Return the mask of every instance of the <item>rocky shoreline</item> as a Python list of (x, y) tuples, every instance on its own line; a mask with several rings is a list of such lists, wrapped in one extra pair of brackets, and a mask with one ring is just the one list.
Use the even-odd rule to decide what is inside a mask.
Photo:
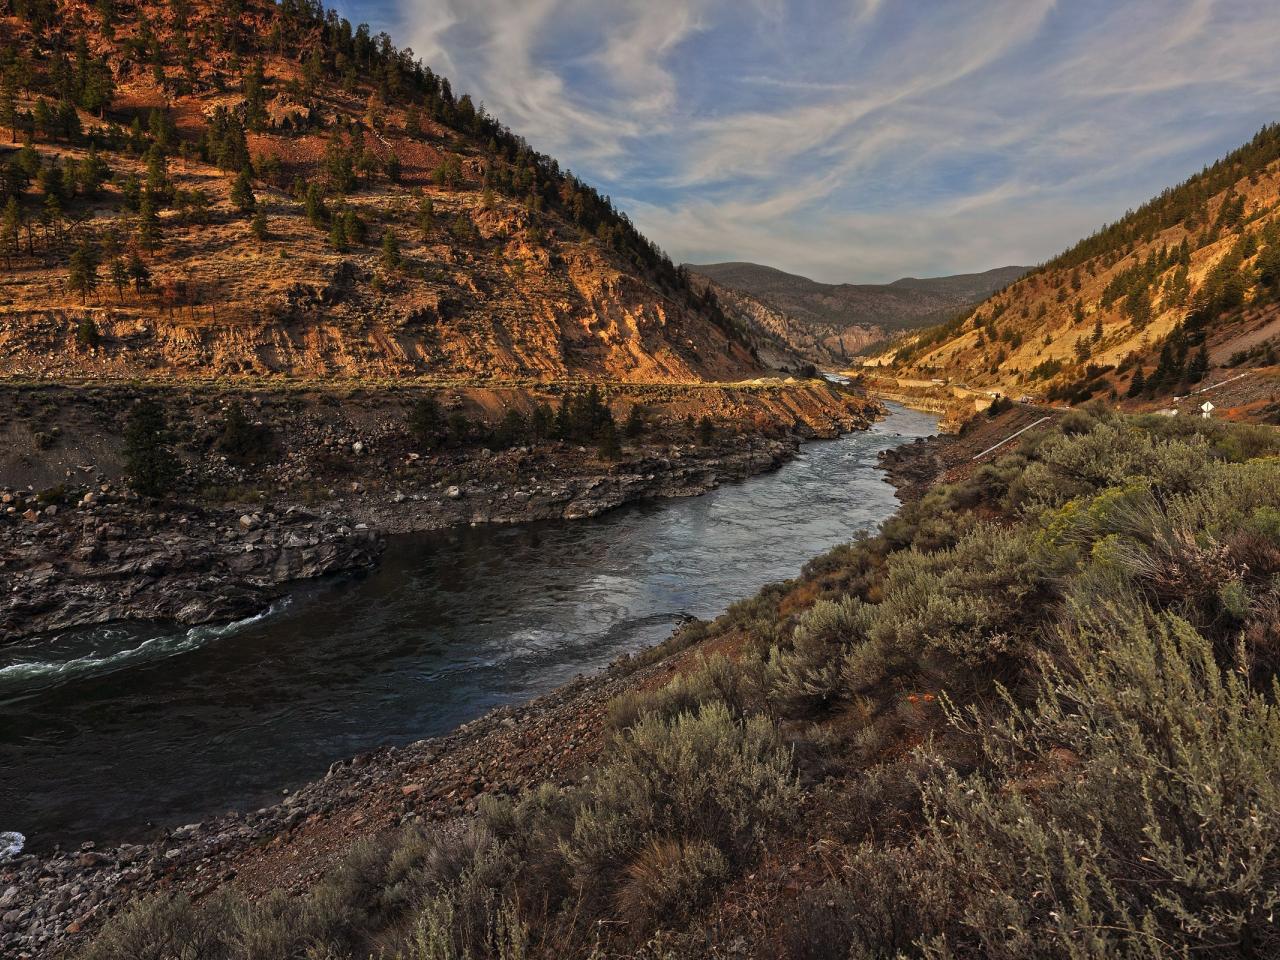
[[(720, 484), (777, 468), (797, 453), (799, 438), (773, 439), (738, 437), (709, 448), (675, 447), (633, 459), (607, 474), (570, 476), (504, 489), (499, 485), (460, 485), (456, 496), (448, 488), (371, 497), (355, 490), (332, 505), (344, 519), (319, 518), (301, 509), (239, 514), (223, 511), (146, 511), (136, 499), (109, 488), (86, 503), (3, 525), (6, 564), (13, 559), (13, 530), (22, 531), (29, 562), (4, 610), (10, 624), (18, 615), (51, 626), (92, 619), (93, 603), (106, 602), (112, 612), (171, 617), (234, 619), (260, 609), (291, 582), (290, 574), (322, 574), (376, 562), (383, 532), (401, 533), (459, 524), (592, 516), (637, 499), (698, 495)], [(296, 875), (281, 876), (274, 854), (285, 844), (306, 843), (339, 852), (355, 829), (371, 834), (407, 823), (466, 815), (482, 792), (514, 793), (548, 779), (567, 778), (597, 750), (609, 699), (671, 664), (633, 670), (624, 662), (597, 676), (577, 681), (524, 705), (500, 708), (448, 735), (400, 748), (381, 748), (333, 765), (328, 774), (272, 806), (164, 831), (145, 842), (100, 848), (92, 842), (46, 855), (26, 853), (0, 864), (0, 955), (27, 958), (58, 956), (122, 904), (142, 894), (167, 890), (198, 895), (230, 881), (303, 888), (323, 872), (324, 855)], [(87, 565), (78, 576), (64, 576), (50, 558), (51, 549)], [(90, 543), (100, 543), (101, 562), (81, 561)], [(57, 595), (68, 601), (61, 611), (34, 598)], [(561, 461), (578, 449), (553, 451)]]
[[(426, 449), (407, 426), (422, 391), (152, 388), (99, 385), (81, 390), (52, 386), (24, 390), (0, 386), (0, 397), (12, 397), (15, 417), (0, 426), (0, 574), (9, 588), (0, 599), (0, 642), (39, 633), (125, 620), (195, 624), (238, 619), (258, 613), (300, 581), (375, 565), (384, 536), (473, 524), (585, 518), (639, 500), (691, 496), (777, 467), (794, 455), (801, 441), (866, 428), (882, 408), (875, 402), (821, 382), (773, 387), (706, 388), (634, 387), (628, 399), (614, 399), (645, 411), (644, 437), (631, 437), (614, 460), (575, 442), (551, 441), (489, 449), (481, 441)], [(169, 429), (182, 474), (162, 505), (128, 492), (121, 439), (131, 408), (145, 395), (185, 412)], [(472, 425), (495, 421), (501, 412), (555, 399), (522, 388), (432, 391), (448, 414)], [(226, 438), (231, 411), (241, 412), (241, 438), (254, 448), (232, 456)], [(695, 436), (695, 412), (709, 410), (716, 419), (711, 443)]]
[(705, 448), (689, 445), (646, 449), (627, 461), (594, 468), (584, 449), (565, 446), (477, 454), (484, 464), (453, 471), (474, 477), (455, 484), (405, 477), (396, 490), (368, 491), (361, 482), (316, 510), (297, 503), (219, 509), (192, 505), (160, 508), (103, 481), (59, 504), (29, 491), (0, 491), (0, 572), (10, 583), (0, 607), (0, 642), (46, 632), (126, 620), (190, 625), (238, 619), (258, 613), (300, 581), (369, 568), (378, 562), (385, 535), (435, 530), (457, 525), (592, 517), (633, 501), (700, 495), (726, 482), (777, 469), (798, 451), (799, 438), (774, 439), (739, 436)]

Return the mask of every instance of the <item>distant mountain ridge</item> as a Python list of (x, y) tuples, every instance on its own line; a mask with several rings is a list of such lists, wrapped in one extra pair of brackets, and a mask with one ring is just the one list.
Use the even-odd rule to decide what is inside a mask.
[(696, 279), (714, 286), (724, 310), (750, 331), (783, 343), (806, 361), (826, 365), (843, 362), (869, 346), (900, 332), (937, 323), (957, 311), (981, 301), (1026, 273), (1029, 268), (1020, 266), (1002, 267), (979, 273), (933, 278), (902, 278), (888, 284), (828, 284), (748, 261), (686, 266)]

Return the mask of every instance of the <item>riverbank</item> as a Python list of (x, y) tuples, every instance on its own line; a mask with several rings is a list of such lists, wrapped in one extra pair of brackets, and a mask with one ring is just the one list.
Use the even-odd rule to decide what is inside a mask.
[(1063, 417), (1063, 411), (1029, 404), (1012, 404), (996, 411), (973, 415), (959, 424), (956, 430), (917, 440), (881, 454), (881, 461), (888, 478), (904, 501), (920, 499), (934, 484), (955, 483), (966, 479), (983, 463), (993, 459), (1022, 431), (1034, 425)]
[[(299, 582), (375, 566), (387, 535), (438, 530), (465, 524), (515, 524), (539, 520), (588, 518), (636, 501), (700, 495), (722, 484), (776, 469), (799, 450), (800, 438), (771, 439), (740, 436), (707, 445), (647, 446), (621, 462), (604, 464), (583, 448), (564, 444), (471, 456), (457, 454), (425, 465), (418, 479), (399, 477), (394, 492), (371, 491), (358, 481), (345, 494), (312, 507), (298, 503), (244, 504), (224, 507), (172, 503), (159, 507), (108, 483), (58, 498), (11, 490), (0, 492), (8, 517), (0, 520), (0, 571), (10, 579), (0, 607), (0, 640), (119, 621), (173, 623), (187, 626), (238, 619), (261, 611)], [(455, 485), (433, 478), (443, 469), (459, 477)]]
[[(848, 391), (814, 382), (788, 385), (617, 388), (609, 400), (619, 419), (634, 406), (642, 410), (644, 430), (607, 459), (591, 444), (537, 441), (496, 449), (476, 443), (425, 453), (407, 425), (422, 390), (196, 390), (150, 392), (121, 386), (4, 388), (19, 416), (4, 425), (8, 440), (0, 467), (0, 571), (12, 584), (0, 607), (0, 640), (115, 621), (169, 622), (190, 625), (240, 618), (261, 610), (297, 582), (375, 565), (383, 536), (462, 525), (589, 517), (640, 500), (692, 496), (775, 468), (794, 455), (802, 440), (867, 428), (883, 408)], [(145, 394), (185, 413), (170, 424), (183, 473), (174, 497), (161, 507), (126, 490), (119, 439), (129, 407)], [(532, 410), (565, 390), (454, 388), (429, 394), (462, 422), (483, 424), (505, 410)], [(254, 442), (253, 456), (228, 456), (225, 435), (233, 407)], [(692, 419), (696, 411), (713, 420), (712, 437), (696, 437)]]
[[(690, 658), (709, 651), (698, 647), (647, 666), (623, 660), (597, 677), (574, 682), (530, 703), (498, 709), (450, 734), (397, 749), (376, 750), (334, 768), (330, 775), (289, 794), (282, 803), (161, 833), (148, 841), (111, 847), (88, 844), (46, 857), (31, 856), (0, 868), (0, 898), (15, 888), (0, 916), (0, 946), (38, 956), (56, 955), (55, 945), (72, 942), (133, 896), (152, 891), (202, 893), (228, 883), (251, 892), (306, 889), (357, 837), (375, 836), (402, 823), (464, 817), (481, 793), (516, 793), (542, 781), (570, 782), (595, 758), (605, 737), (605, 704), (625, 690), (657, 685)], [(823, 458), (804, 470), (830, 475), (843, 445), (822, 445)], [(823, 545), (805, 536), (796, 564)], [(873, 445), (865, 463), (874, 468), (876, 447), (893, 441), (891, 432)], [(799, 495), (792, 481), (777, 496)], [(690, 643), (699, 639), (696, 629), (683, 636)], [(892, 511), (890, 494), (883, 515)], [(840, 489), (848, 483), (832, 478)]]

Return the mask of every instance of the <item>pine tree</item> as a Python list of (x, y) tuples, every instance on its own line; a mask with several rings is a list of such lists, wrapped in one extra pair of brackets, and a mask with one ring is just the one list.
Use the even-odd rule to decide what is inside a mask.
[(268, 222), (264, 211), (260, 208), (255, 212), (250, 225), (252, 234), (259, 242), (263, 242), (269, 238), (269, 231)]
[(1193, 356), (1187, 367), (1186, 378), (1188, 383), (1199, 383), (1209, 371), (1209, 359), (1205, 345), (1201, 344), (1200, 348)]
[(41, 97), (36, 100), (33, 118), (36, 132), (50, 140), (54, 133), (55, 123), (54, 116), (49, 104), (45, 98)]
[(1100, 316), (1095, 323), (1091, 341), (1096, 344), (1102, 340), (1103, 336), (1103, 328)]
[(349, 241), (345, 226), (345, 217), (341, 215), (333, 216), (332, 224), (329, 236), (329, 242), (337, 252), (346, 252), (349, 248)]
[(117, 292), (118, 300), (123, 301), (123, 292), (130, 280), (129, 272), (121, 258), (117, 256), (111, 261), (110, 271), (111, 281)]
[(700, 445), (707, 446), (711, 444), (714, 438), (715, 429), (713, 421), (708, 415), (703, 415), (698, 423), (698, 437)]
[(179, 464), (170, 447), (170, 436), (163, 408), (156, 400), (148, 398), (140, 401), (130, 416), (124, 432), (124, 455), (127, 473), (136, 491), (146, 496), (160, 496), (168, 491), (179, 472)]
[(439, 446), (445, 426), (445, 421), (439, 404), (435, 396), (426, 396), (417, 402), (411, 412), (409, 420), (409, 429), (424, 448), (431, 450)]
[(420, 111), (416, 105), (410, 104), (406, 111), (404, 129), (405, 135), (411, 138), (417, 138), (421, 136), (423, 131)]
[(6, 204), (3, 215), (0, 219), (0, 236), (3, 240), (6, 258), (11, 268), (13, 258), (19, 253), (19, 238), (23, 220), (22, 209), (15, 196), (10, 196)]
[(77, 342), (83, 346), (95, 348), (99, 346), (101, 342), (100, 333), (92, 316), (85, 314), (81, 319), (77, 327), (76, 336)]
[(635, 441), (643, 435), (645, 428), (644, 412), (640, 404), (634, 404), (630, 411), (624, 427), (624, 434), (628, 440)]
[(256, 198), (253, 192), (251, 177), (248, 168), (242, 168), (233, 184), (230, 194), (230, 201), (235, 208), (244, 214), (253, 211), (256, 206)]
[(41, 220), (44, 225), (46, 233), (46, 240), (48, 240), (48, 234), (52, 234), (55, 240), (61, 240), (61, 227), (63, 216), (63, 207), (58, 195), (54, 193), (46, 193), (41, 216)]
[(395, 270), (400, 267), (402, 260), (398, 241), (393, 229), (389, 226), (384, 230), (381, 248), (383, 265), (389, 270)]
[(133, 281), (136, 293), (140, 294), (151, 285), (151, 274), (149, 269), (139, 253), (135, 250), (131, 252), (127, 269), (128, 275)]
[(16, 97), (17, 93), (17, 85), (11, 70), (6, 70), (0, 77), (0, 127), (6, 127), (10, 130), (11, 142), (17, 142), (18, 136), (18, 114)]
[(555, 432), (555, 414), (546, 402), (539, 402), (532, 413), (531, 420), (531, 430), (535, 440), (544, 440), (550, 438)]
[(354, 209), (346, 209), (342, 215), (343, 229), (348, 243), (352, 245), (360, 245), (365, 242), (366, 234), (366, 226), (364, 222), (358, 215)]
[(1144, 329), (1152, 319), (1152, 305), (1148, 289), (1144, 286), (1128, 295), (1124, 307), (1126, 315), (1130, 318), (1133, 327), (1138, 330)]
[(156, 244), (159, 236), (159, 220), (156, 201), (150, 191), (145, 191), (142, 195), (139, 206), (138, 217), (138, 242), (145, 249), (152, 250)]
[(617, 430), (614, 422), (611, 417), (600, 429), (597, 447), (599, 456), (603, 459), (613, 461), (620, 458), (622, 452)]
[(524, 439), (528, 431), (528, 424), (523, 416), (519, 411), (512, 408), (507, 410), (495, 433), (494, 440), (496, 446), (500, 448), (509, 448), (520, 444)]
[(426, 197), (419, 203), (417, 215), (417, 227), (423, 241), (427, 241), (434, 223), (435, 214), (433, 201), (430, 197)]
[(70, 270), (68, 280), (68, 287), (71, 291), (81, 294), (82, 303), (86, 302), (88, 295), (96, 290), (98, 283), (98, 252), (96, 244), (86, 238), (77, 247), (70, 257)]
[(320, 187), (313, 182), (307, 188), (305, 202), (306, 217), (313, 226), (322, 227), (328, 217), (328, 213)]
[(1140, 365), (1136, 369), (1125, 396), (1131, 399), (1138, 397), (1146, 387), (1146, 380), (1143, 370)]

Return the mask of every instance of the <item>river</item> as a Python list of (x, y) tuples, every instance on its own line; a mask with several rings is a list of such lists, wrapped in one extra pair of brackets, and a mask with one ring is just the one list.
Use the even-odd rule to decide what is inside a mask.
[(113, 842), (143, 838), (154, 826), (171, 826), (276, 800), (282, 791), (323, 774), (331, 762), (380, 744), (401, 744), (440, 734), (498, 705), (527, 699), (662, 639), (686, 616), (711, 618), (765, 584), (795, 575), (808, 559), (887, 519), (898, 503), (876, 462), (881, 451), (934, 432), (937, 417), (896, 406), (869, 431), (805, 445), (800, 456), (776, 472), (725, 486), (698, 498), (633, 505), (590, 520), (472, 528), (393, 538), (376, 571), (308, 585), (262, 616), (236, 625), (186, 630), (121, 625), (66, 633), (0, 649), (0, 831), (20, 831), (32, 852), (89, 840)]

